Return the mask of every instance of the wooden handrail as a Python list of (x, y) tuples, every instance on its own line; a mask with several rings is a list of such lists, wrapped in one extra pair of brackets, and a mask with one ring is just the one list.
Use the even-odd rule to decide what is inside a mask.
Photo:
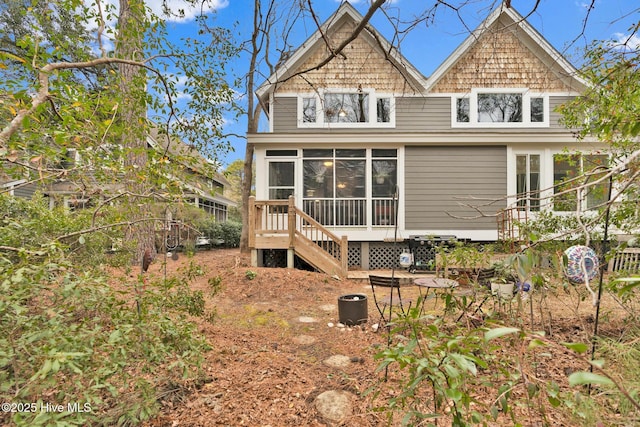
[(314, 248), (333, 258), (341, 271), (341, 275), (346, 275), (348, 268), (348, 241), (346, 236), (339, 237), (330, 231), (308, 214), (296, 207), (294, 197), (290, 196), (288, 200), (278, 200), (256, 201), (254, 197), (250, 197), (249, 204), (249, 247), (253, 249), (256, 245), (256, 236), (263, 235), (287, 237), (288, 247), (295, 250), (297, 245), (304, 245), (308, 248)]
[(296, 209), (297, 215), (306, 222), (316, 228), (333, 241), (339, 242), (343, 239), (336, 235), (327, 229), (321, 224), (319, 223), (309, 215), (302, 211)]

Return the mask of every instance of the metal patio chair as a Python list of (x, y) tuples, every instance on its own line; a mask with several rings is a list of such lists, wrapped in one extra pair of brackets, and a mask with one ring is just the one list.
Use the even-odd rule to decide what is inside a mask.
[(467, 292), (466, 295), (459, 295), (468, 298), (467, 304), (464, 308), (457, 320), (458, 321), (473, 308), (472, 317), (480, 312), (483, 316), (484, 314), (482, 307), (492, 295), (489, 290), (491, 280), (495, 277), (496, 274), (495, 267), (483, 268), (479, 269), (473, 280), (471, 292)]
[[(400, 279), (397, 277), (393, 277), (370, 275), (369, 280), (371, 286), (375, 304), (380, 314), (380, 319), (379, 323), (385, 322), (385, 325), (390, 323), (394, 308), (398, 307), (403, 314), (405, 313), (405, 304), (409, 310), (413, 300), (402, 298), (400, 288)], [(388, 295), (378, 298), (376, 288), (382, 288), (389, 291)], [(387, 313), (388, 308), (388, 318), (385, 317), (385, 313)]]

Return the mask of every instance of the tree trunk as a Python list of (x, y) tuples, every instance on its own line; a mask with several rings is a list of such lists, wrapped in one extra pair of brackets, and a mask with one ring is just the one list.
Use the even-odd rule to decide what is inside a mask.
[[(132, 224), (125, 233), (125, 240), (134, 243), (133, 264), (140, 264), (146, 251), (150, 251), (153, 257), (156, 253), (153, 221), (140, 221), (148, 214), (147, 201), (139, 196), (149, 193), (145, 180), (147, 157), (147, 147), (146, 104), (145, 100), (146, 88), (146, 73), (144, 69), (130, 64), (119, 64), (120, 81), (119, 88), (122, 101), (120, 107), (121, 133), (121, 144), (125, 148), (124, 169), (124, 182), (126, 190), (133, 195), (128, 200), (126, 212)], [(142, 55), (143, 38), (145, 30), (145, 5), (143, 0), (120, 0), (120, 6), (116, 47), (116, 54), (122, 58), (136, 60)]]
[[(258, 41), (263, 31), (262, 25), (266, 25), (261, 22), (261, 4), (260, 0), (254, 0), (254, 26), (251, 38), (251, 55), (246, 87), (248, 96), (247, 119), (247, 135), (257, 132), (258, 126), (258, 120), (261, 110), (259, 106), (254, 109), (254, 102), (255, 98), (254, 91), (255, 79), (258, 55), (260, 54), (260, 49)], [(248, 253), (250, 248), (248, 246), (248, 237), (249, 199), (251, 193), (253, 178), (253, 168), (254, 148), (253, 144), (246, 143), (244, 170), (244, 180), (242, 184), (242, 229), (240, 243), (240, 249), (241, 253)]]

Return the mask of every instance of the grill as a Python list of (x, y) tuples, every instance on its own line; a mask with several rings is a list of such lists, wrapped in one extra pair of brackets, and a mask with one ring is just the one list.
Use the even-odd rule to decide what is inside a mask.
[(436, 247), (445, 244), (452, 244), (457, 241), (457, 237), (452, 235), (432, 236), (424, 236), (414, 235), (405, 240), (408, 243), (409, 249), (412, 255), (413, 262), (408, 268), (409, 273), (414, 273), (418, 270), (435, 271), (436, 264), (435, 263)]

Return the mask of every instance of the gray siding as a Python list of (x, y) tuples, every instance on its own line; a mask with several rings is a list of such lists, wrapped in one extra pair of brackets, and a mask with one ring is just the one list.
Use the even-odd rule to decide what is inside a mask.
[(401, 98), (396, 100), (396, 130), (403, 132), (438, 132), (451, 130), (451, 98)]
[[(505, 196), (507, 191), (506, 148), (493, 146), (453, 147), (435, 146), (433, 147), (407, 147), (405, 155), (405, 213), (406, 229), (428, 229), (495, 230), (497, 225), (495, 216), (472, 219), (462, 219), (479, 216), (478, 211), (460, 204), (468, 204), (476, 206), (486, 205), (492, 200), (496, 200), (492, 205), (482, 207), (481, 211), (488, 215), (495, 215), (497, 211), (506, 206)], [(483, 200), (470, 200), (471, 196)]]
[[(424, 132), (445, 132), (450, 131), (461, 132), (460, 128), (451, 128), (451, 97), (408, 97), (396, 99), (396, 127), (392, 129), (373, 129), (377, 133), (384, 133), (403, 132), (407, 133)], [(279, 133), (315, 133), (330, 132), (330, 129), (306, 128), (297, 128), (297, 99), (293, 97), (276, 97), (273, 114), (274, 132)], [(550, 112), (550, 126), (546, 128), (535, 128), (535, 132), (551, 132), (564, 128), (558, 123), (559, 115), (553, 111), (557, 106), (571, 98), (569, 97), (551, 97), (549, 102)], [(531, 132), (531, 128), (491, 128), (493, 132), (516, 133)], [(370, 129), (347, 129), (341, 128), (340, 132), (366, 133), (373, 131)], [(488, 129), (476, 128), (464, 128), (463, 132), (474, 133), (486, 132)]]
[(560, 129), (564, 129), (565, 127), (559, 123), (561, 115), (554, 110), (564, 103), (573, 99), (574, 97), (565, 96), (561, 97), (550, 97), (549, 103), (550, 115), (550, 128), (556, 130)]
[(27, 199), (31, 199), (33, 196), (37, 188), (35, 184), (31, 183), (24, 185), (14, 189), (14, 196), (23, 198)]
[(297, 127), (297, 97), (277, 97), (274, 102), (273, 109), (274, 110), (271, 114), (271, 119), (273, 122), (274, 133), (308, 132), (309, 131), (316, 132), (320, 129), (307, 129), (303, 128), (299, 129)]

